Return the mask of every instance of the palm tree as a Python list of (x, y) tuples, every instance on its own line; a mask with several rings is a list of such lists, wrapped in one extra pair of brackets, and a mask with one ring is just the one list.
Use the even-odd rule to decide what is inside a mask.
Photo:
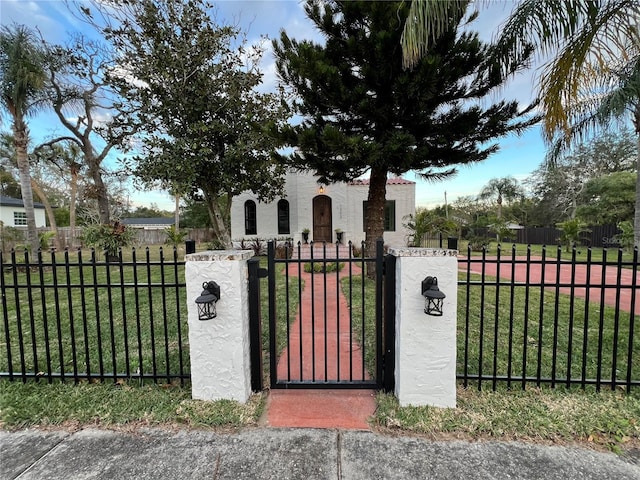
[(478, 197), (481, 200), (485, 200), (496, 197), (497, 207), (497, 216), (498, 220), (502, 220), (502, 206), (505, 199), (508, 201), (514, 200), (520, 196), (522, 190), (516, 179), (512, 177), (492, 178), (481, 191)]
[[(544, 115), (543, 126), (546, 140), (555, 146), (548, 159), (552, 164), (557, 153), (580, 142), (587, 136), (612, 127), (613, 121), (631, 111), (632, 121), (639, 136), (638, 157), (640, 176), (640, 118), (638, 76), (640, 61), (640, 3), (636, 0), (525, 0), (518, 4), (501, 30), (494, 53), (507, 73), (524, 45), (530, 45), (544, 56), (551, 55), (552, 59), (546, 65), (539, 78), (539, 100)], [(413, 0), (402, 40), (406, 66), (410, 68), (420, 58), (426, 54), (430, 40), (446, 27), (449, 18), (466, 10), (470, 2), (466, 0), (443, 2), (428, 0)], [(640, 179), (636, 194), (636, 206), (634, 232), (636, 246), (640, 246)]]
[(11, 27), (2, 27), (0, 34), (0, 93), (2, 105), (9, 113), (12, 119), (12, 125), (20, 179), (21, 191), (27, 219), (27, 240), (33, 254), (39, 247), (33, 203), (33, 196), (28, 155), (27, 150), (29, 135), (26, 118), (36, 111), (41, 101), (40, 93), (44, 86), (46, 77), (44, 69), (44, 53), (38, 45), (32, 32), (23, 25), (15, 25)]

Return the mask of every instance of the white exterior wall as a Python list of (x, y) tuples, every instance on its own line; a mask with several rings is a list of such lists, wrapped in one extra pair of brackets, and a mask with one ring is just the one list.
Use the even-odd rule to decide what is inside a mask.
[[(252, 192), (245, 192), (233, 199), (231, 211), (231, 236), (234, 241), (259, 237), (265, 239), (287, 236), (293, 238), (295, 243), (302, 240), (301, 229), (308, 228), (311, 232), (309, 240), (313, 240), (313, 198), (319, 194), (318, 176), (291, 173), (286, 176), (285, 196), (277, 198), (271, 203), (260, 202)], [(324, 186), (324, 194), (332, 199), (332, 219), (333, 241), (336, 241), (335, 230), (339, 228), (343, 230), (343, 242), (361, 243), (365, 238), (362, 207), (368, 196), (369, 185), (350, 185), (343, 182)], [(385, 244), (398, 247), (405, 246), (408, 233), (403, 227), (403, 219), (406, 215), (415, 213), (415, 184), (387, 184), (387, 200), (396, 200), (396, 231), (383, 233)], [(288, 200), (290, 208), (290, 235), (278, 234), (277, 213), (277, 202), (282, 198)], [(257, 227), (257, 235), (246, 235), (244, 224), (244, 205), (247, 200), (252, 200), (256, 203)]]
[[(409, 214), (415, 214), (415, 184), (388, 184), (386, 187), (386, 201), (395, 200), (395, 231), (385, 231), (383, 237), (385, 245), (396, 247), (402, 247), (407, 245), (407, 237), (409, 233), (403, 226), (404, 221), (403, 218)], [(368, 196), (369, 185), (349, 185), (349, 211), (350, 218), (348, 223), (351, 225), (351, 232), (347, 239), (359, 243), (365, 240), (365, 235), (363, 221), (363, 202), (367, 200)]]
[[(16, 206), (6, 206), (2, 205), (4, 206), (0, 206), (0, 219), (4, 224), (5, 226), (16, 227), (14, 220), (14, 212), (25, 212), (25, 208)], [(36, 227), (46, 227), (46, 214), (44, 208), (34, 208)], [(18, 227), (26, 228), (26, 225), (19, 225)]]
[[(401, 406), (413, 405), (417, 406), (456, 407), (456, 333), (457, 311), (457, 250), (449, 250), (414, 248), (391, 249), (389, 253), (397, 257), (396, 264), (396, 334), (395, 393)], [(428, 276), (435, 276), (438, 280), (438, 287), (446, 296), (443, 303), (443, 315), (439, 317), (424, 314), (425, 301), (421, 293), (422, 280)]]
[[(185, 277), (186, 281), (191, 369), (192, 398), (204, 400), (228, 399), (246, 403), (251, 393), (248, 281), (247, 260), (253, 256), (253, 251), (210, 251), (186, 255)], [(195, 300), (202, 292), (202, 283), (214, 280), (220, 287), (220, 298), (216, 305), (217, 318), (203, 321), (199, 320)]]

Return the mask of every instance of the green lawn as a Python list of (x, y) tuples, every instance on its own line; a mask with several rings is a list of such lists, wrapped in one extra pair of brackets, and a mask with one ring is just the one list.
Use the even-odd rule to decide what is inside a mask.
[[(469, 286), (469, 303), (467, 307), (467, 287), (461, 284), (458, 289), (457, 350), (457, 373), (472, 375), (496, 375), (506, 377), (529, 377), (528, 385), (537, 386), (537, 379), (556, 379), (555, 385), (569, 378), (608, 381), (615, 369), (617, 380), (626, 379), (628, 374), (634, 380), (640, 380), (640, 350), (632, 348), (631, 370), (628, 369), (630, 321), (634, 316), (621, 311), (617, 316), (614, 308), (592, 302), (587, 306), (583, 299), (557, 294), (557, 322), (556, 317), (556, 294), (552, 291), (516, 286)], [(375, 348), (374, 301), (365, 305), (366, 328), (365, 343), (367, 348)], [(361, 320), (361, 296), (353, 296), (352, 308), (356, 325)], [(365, 279), (365, 298), (375, 298), (375, 283)], [(367, 364), (368, 372), (375, 373), (375, 361), (369, 357)], [(492, 381), (483, 380), (481, 388), (493, 388)], [(521, 389), (521, 383), (513, 379), (511, 386)], [(466, 280), (466, 274), (460, 272), (460, 280)], [(343, 289), (346, 293), (347, 280), (343, 280)], [(495, 278), (486, 277), (487, 282), (495, 282)], [(471, 280), (479, 280), (480, 276), (472, 275)], [(477, 381), (469, 381), (470, 385), (478, 385)], [(468, 328), (468, 343), (464, 340)]]
[[(188, 339), (186, 321), (186, 294), (184, 286), (184, 266), (173, 260), (173, 252), (169, 250), (160, 258), (160, 250), (127, 253), (125, 265), (111, 264), (85, 256), (57, 254), (54, 261), (51, 256), (44, 258), (45, 265), (4, 269), (1, 281), (7, 295), (2, 307), (4, 320), (0, 326), (0, 339), (10, 338), (9, 347), (13, 371), (60, 373), (70, 376), (88, 374), (166, 375), (167, 381), (189, 372)], [(0, 350), (0, 371), (10, 371), (6, 347)]]
[[(634, 315), (592, 302), (587, 305), (583, 299), (536, 287), (527, 289), (523, 286), (500, 286), (460, 285), (458, 293), (458, 374), (466, 372), (471, 375), (496, 375), (554, 379), (575, 379), (610, 380), (614, 371), (617, 379), (626, 379), (627, 375), (636, 380), (640, 380), (640, 351), (632, 350), (631, 372), (628, 371), (630, 321)], [(468, 324), (466, 318), (467, 304), (466, 299), (467, 287), (469, 291)], [(468, 329), (468, 345), (464, 343), (466, 329)], [(487, 277), (485, 281), (495, 283), (495, 279)], [(471, 280), (479, 280), (480, 276), (472, 275)], [(466, 274), (460, 273), (460, 279), (466, 278)]]

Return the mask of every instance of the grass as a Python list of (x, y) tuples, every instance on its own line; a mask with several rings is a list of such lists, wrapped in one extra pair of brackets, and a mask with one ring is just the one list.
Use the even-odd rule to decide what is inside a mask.
[(162, 386), (157, 385), (133, 386), (123, 383), (113, 384), (65, 383), (55, 382), (51, 384), (32, 381), (26, 383), (2, 381), (0, 385), (0, 428), (12, 430), (34, 426), (47, 427), (79, 428), (86, 425), (113, 428), (133, 428), (143, 426), (183, 427), (196, 428), (235, 429), (256, 424), (264, 407), (263, 394), (255, 395), (245, 405), (229, 400), (210, 402), (191, 399), (191, 390), (166, 384)]
[[(484, 285), (469, 285), (469, 318), (466, 324), (466, 286), (460, 285), (458, 292), (458, 373), (466, 372), (472, 375), (496, 375), (554, 379), (559, 383), (568, 378), (606, 381), (612, 378), (614, 370), (618, 379), (625, 379), (629, 373), (632, 379), (640, 379), (640, 353), (635, 351), (630, 365), (631, 371), (627, 371), (629, 349), (631, 313), (616, 312), (615, 308), (592, 302), (587, 305), (583, 299), (535, 287), (513, 286), (489, 286), (496, 279), (487, 277)], [(465, 351), (465, 328), (468, 328), (468, 345)], [(478, 280), (479, 276), (472, 275), (471, 280)], [(467, 275), (460, 273), (462, 279)]]
[(372, 378), (376, 378), (376, 303), (374, 299), (376, 298), (376, 290), (375, 281), (362, 276), (361, 274), (350, 279), (346, 277), (341, 280), (341, 287), (348, 304), (351, 309), (353, 331), (355, 340), (363, 347), (365, 368)]
[(515, 440), (548, 443), (573, 443), (578, 442), (612, 450), (619, 453), (623, 450), (640, 446), (640, 395), (609, 391), (597, 393), (592, 391), (553, 389), (507, 390), (501, 387), (497, 392), (459, 388), (456, 409), (444, 409), (432, 407), (400, 407), (396, 398), (391, 395), (380, 393), (377, 399), (378, 406), (372, 422), (375, 427), (383, 432), (421, 434), (437, 439), (474, 439)]
[[(512, 387), (521, 384), (516, 378), (527, 377), (527, 384), (537, 386), (552, 381), (554, 385), (566, 383), (566, 379), (597, 381), (605, 388), (615, 372), (617, 380), (640, 379), (640, 352), (632, 350), (632, 362), (628, 363), (631, 314), (592, 302), (588, 304), (583, 299), (535, 287), (513, 286), (495, 286), (496, 278), (485, 277), (485, 285), (469, 285), (469, 318), (467, 324), (467, 287), (461, 284), (458, 289), (457, 348), (457, 372), (471, 375), (512, 377)], [(375, 352), (375, 301), (365, 302), (365, 351)], [(360, 325), (363, 312), (361, 295), (348, 295), (349, 279), (342, 279), (342, 288), (351, 306), (355, 325)], [(365, 278), (365, 299), (375, 299), (375, 282)], [(372, 376), (375, 372), (375, 359), (370, 356), (365, 359), (367, 369)], [(354, 291), (359, 292), (362, 287), (362, 278), (353, 278)], [(480, 382), (484, 388), (494, 388), (497, 383), (486, 380)], [(361, 343), (362, 335), (359, 329), (353, 330)], [(481, 279), (479, 275), (471, 275), (471, 282)], [(460, 272), (460, 280), (466, 280), (466, 274)], [(468, 384), (479, 385), (474, 379)], [(468, 343), (464, 341), (468, 328)]]

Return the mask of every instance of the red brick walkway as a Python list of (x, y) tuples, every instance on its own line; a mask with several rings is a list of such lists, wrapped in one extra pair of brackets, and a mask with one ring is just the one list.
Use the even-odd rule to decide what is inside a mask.
[[(369, 379), (364, 367), (360, 345), (352, 339), (348, 305), (340, 287), (337, 274), (315, 275), (302, 272), (305, 285), (296, 318), (290, 329), (289, 347), (284, 350), (278, 361), (277, 374), (279, 379), (304, 380), (358, 380)], [(306, 389), (302, 390), (271, 390), (267, 411), (267, 424), (276, 427), (297, 427), (369, 429), (367, 418), (375, 412), (375, 393), (371, 390), (329, 390)], [(290, 275), (298, 275), (297, 266), (292, 265), (289, 271)], [(348, 274), (345, 268), (339, 278)]]

